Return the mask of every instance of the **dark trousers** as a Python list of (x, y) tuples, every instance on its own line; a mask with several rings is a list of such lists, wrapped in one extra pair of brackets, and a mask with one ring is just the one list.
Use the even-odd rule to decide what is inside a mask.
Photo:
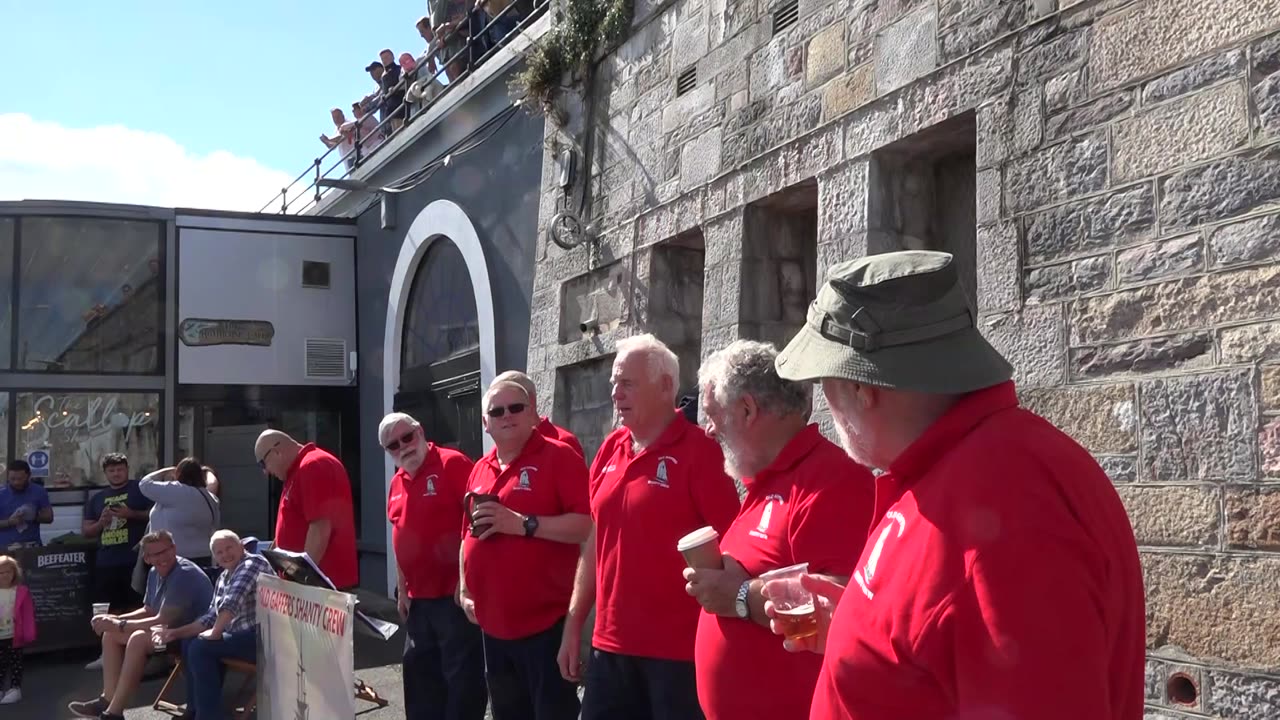
[(403, 657), (403, 679), (406, 720), (482, 720), (485, 714), (487, 699), (484, 672), (484, 650), (479, 628), (470, 622), (451, 597), (433, 599), (411, 599), (406, 626), (406, 639)]
[[(13, 639), (0, 640), (0, 690), (5, 690), (21, 687), (23, 676), (23, 650), (13, 646)], [(4, 683), (7, 678), (8, 682)]]
[(220, 640), (207, 640), (199, 637), (193, 638), (183, 643), (185, 677), (187, 685), (188, 707), (199, 720), (221, 720), (226, 717), (222, 704), (222, 688), (225, 669), (220, 660), (226, 658), (255, 662), (257, 655), (257, 629), (224, 634)]
[(575, 685), (563, 679), (558, 669), (557, 656), (562, 637), (564, 622), (563, 617), (549, 629), (531, 636), (516, 640), (501, 640), (485, 634), (483, 638), (487, 682), (494, 720), (577, 720), (580, 707)]
[(704, 716), (698, 700), (693, 662), (676, 661), (615, 654), (593, 648), (586, 672), (581, 720), (703, 720)]

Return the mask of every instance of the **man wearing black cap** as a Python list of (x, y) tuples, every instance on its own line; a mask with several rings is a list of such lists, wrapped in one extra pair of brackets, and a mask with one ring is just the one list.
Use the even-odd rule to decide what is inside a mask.
[(950, 254), (907, 250), (835, 265), (808, 312), (807, 323), (775, 361), (781, 378), (821, 382), (844, 448), (856, 461), (884, 472), (876, 480), (875, 522), (848, 587), (806, 576), (804, 583), (817, 597), (819, 634), (787, 645), (789, 649), (826, 653), (812, 704), (811, 719), (968, 718), (1132, 720), (1143, 716), (1145, 615), (1141, 568), (1129, 519), (1110, 481), (1088, 452), (1043, 419), (1019, 407), (1010, 365), (977, 331)]

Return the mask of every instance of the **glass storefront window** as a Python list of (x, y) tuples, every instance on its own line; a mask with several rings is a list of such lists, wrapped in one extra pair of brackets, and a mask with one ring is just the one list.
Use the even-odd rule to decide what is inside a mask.
[(163, 289), (162, 224), (155, 222), (69, 217), (30, 217), (22, 219), (20, 235), (17, 369), (54, 372), (155, 374), (161, 371)]
[(0, 218), (0, 369), (10, 369), (11, 354), (12, 290), (15, 221), (10, 218)]
[(17, 459), (10, 456), (8, 444), (10, 423), (9, 410), (9, 397), (8, 393), (0, 393), (0, 459), (6, 462), (11, 459)]
[(124, 452), (130, 460), (130, 476), (137, 478), (159, 467), (162, 426), (159, 420), (160, 396), (155, 393), (76, 392), (26, 392), (16, 394), (17, 445), (23, 457), (34, 450), (46, 450), (50, 457), (50, 473), (45, 486), (50, 488), (95, 487), (105, 485), (100, 463), (103, 456), (112, 452)]

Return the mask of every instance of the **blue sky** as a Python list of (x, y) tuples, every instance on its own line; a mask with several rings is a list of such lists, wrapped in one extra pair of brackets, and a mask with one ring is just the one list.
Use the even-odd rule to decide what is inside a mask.
[[(323, 0), (250, 2), (143, 1), (34, 3), (29, 0), (0, 0), (0, 27), (6, 28), (0, 47), (0, 130), (27, 149), (0, 150), (0, 200), (67, 195), (79, 199), (116, 200), (160, 204), (174, 196), (174, 182), (196, 197), (220, 193), (211, 181), (200, 183), (185, 175), (204, 173), (225, 183), (239, 172), (253, 175), (241, 184), (274, 184), (282, 173), (291, 179), (324, 149), (316, 137), (333, 131), (328, 108), (348, 106), (374, 87), (364, 68), (383, 47), (417, 53), (424, 48), (413, 24), (426, 10), (426, 2), (359, 3)], [(82, 197), (89, 176), (108, 197)], [(35, 152), (33, 146), (58, 147), (46, 158)], [(248, 188), (243, 188), (229, 203), (243, 205)], [(167, 171), (180, 175), (166, 184), (161, 178)], [(118, 170), (128, 176), (114, 182), (110, 175)], [(134, 197), (154, 192), (162, 197)]]

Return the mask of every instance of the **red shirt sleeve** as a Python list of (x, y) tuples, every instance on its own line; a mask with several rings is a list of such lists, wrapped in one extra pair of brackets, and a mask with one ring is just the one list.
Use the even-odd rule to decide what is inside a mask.
[(339, 461), (333, 458), (324, 457), (312, 460), (306, 465), (302, 482), (298, 483), (302, 493), (302, 509), (304, 517), (308, 524), (325, 518), (336, 524), (342, 522), (344, 513), (350, 514), (352, 510), (349, 502), (350, 494), (350, 483), (345, 469)]
[(603, 474), (603, 469), (612, 458), (616, 444), (615, 439), (616, 435), (612, 434), (604, 440), (590, 464), (589, 475), (589, 498), (594, 498)]
[(568, 446), (560, 445), (551, 449), (556, 467), (557, 490), (564, 513), (591, 514), (589, 485), (587, 468), (581, 456), (574, 453)]
[(826, 483), (815, 491), (802, 490), (794, 493), (789, 516), (789, 542), (795, 563), (809, 562), (809, 572), (850, 577), (857, 561), (861, 555), (872, 516), (874, 500), (874, 481), (870, 473), (859, 466), (854, 466), (858, 473)]
[(693, 503), (704, 523), (713, 527), (723, 537), (739, 512), (741, 503), (736, 484), (724, 471), (723, 455), (717, 443), (713, 441), (705, 446), (701, 466), (690, 482)]
[[(970, 559), (969, 579), (939, 612), (935, 636), (915, 640), (936, 671), (955, 677), (958, 715), (968, 717), (1034, 718), (1038, 720), (1125, 720), (1112, 716), (1110, 684), (1127, 680), (1109, 676), (1109, 649), (1099, 609), (1104, 603), (1098, 596), (1107, 589), (1098, 587), (1085, 564), (1089, 558), (1067, 547), (1049, 548), (1046, 542), (1010, 537), (984, 548)], [(1065, 688), (1088, 688), (1085, 692), (1073, 693), (1070, 702), (1045, 702)]]

